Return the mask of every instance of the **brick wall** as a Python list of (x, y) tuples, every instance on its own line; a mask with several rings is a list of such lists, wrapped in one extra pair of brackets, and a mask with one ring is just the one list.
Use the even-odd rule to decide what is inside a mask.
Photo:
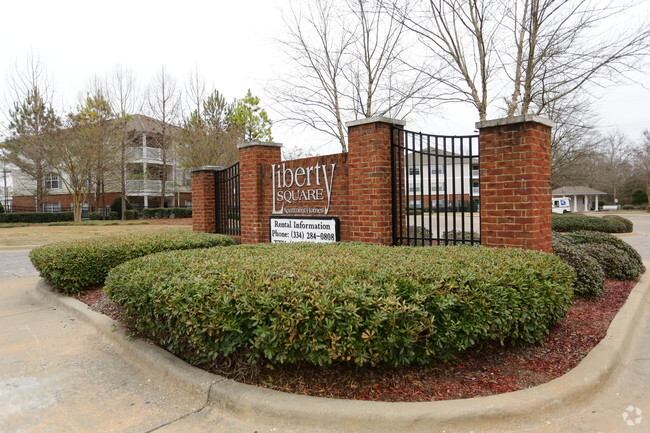
[(481, 245), (493, 247), (515, 247), (552, 252), (551, 215), (551, 158), (550, 151), (552, 122), (536, 116), (527, 115), (513, 118), (502, 119), (477, 123), (480, 133), (481, 229)]
[(216, 214), (215, 191), (215, 177), (216, 171), (221, 167), (203, 167), (192, 171), (191, 175), (192, 187), (192, 201), (193, 231), (200, 232), (212, 233), (216, 232)]

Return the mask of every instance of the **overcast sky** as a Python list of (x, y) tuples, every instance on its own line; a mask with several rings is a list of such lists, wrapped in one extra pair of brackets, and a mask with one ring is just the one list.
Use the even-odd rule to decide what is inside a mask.
[[(133, 69), (142, 85), (150, 81), (163, 64), (183, 85), (192, 69), (197, 68), (211, 86), (223, 92), (227, 98), (243, 97), (248, 89), (260, 97), (273, 118), (277, 119), (265, 90), (269, 81), (287, 67), (275, 38), (282, 36), (283, 26), (281, 10), (287, 4), (287, 0), (185, 1), (114, 0), (107, 2), (72, 0), (20, 0), (2, 2), (3, 23), (0, 27), (0, 85), (5, 86), (11, 65), (31, 51), (42, 59), (54, 81), (58, 107), (67, 111), (73, 107), (93, 76), (104, 76), (117, 64)], [(640, 83), (598, 90), (598, 106), (604, 127), (620, 129), (636, 141), (644, 128), (650, 128), (650, 74), (640, 74), (635, 77)], [(408, 119), (407, 128), (430, 133), (449, 134), (473, 133), (476, 116), (473, 109), (461, 106), (445, 106), (436, 108), (434, 116)], [(336, 153), (339, 146), (320, 136), (275, 124), (273, 130), (274, 140), (290, 147), (300, 146), (314, 149), (321, 153)], [(638, 10), (647, 14), (649, 1), (644, 0)]]

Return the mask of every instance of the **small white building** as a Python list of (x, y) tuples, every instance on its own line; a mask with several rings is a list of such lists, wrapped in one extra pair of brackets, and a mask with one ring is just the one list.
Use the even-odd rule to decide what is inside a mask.
[(583, 186), (567, 186), (558, 188), (552, 191), (552, 197), (567, 197), (571, 198), (571, 210), (574, 212), (582, 212), (592, 210), (599, 210), (599, 196), (603, 195), (607, 195), (607, 193)]

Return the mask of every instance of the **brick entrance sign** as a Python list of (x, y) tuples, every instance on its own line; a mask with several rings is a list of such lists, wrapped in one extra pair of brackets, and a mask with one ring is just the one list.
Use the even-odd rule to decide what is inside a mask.
[[(402, 163), (391, 159), (393, 138), (403, 136), (404, 121), (380, 117), (348, 122), (348, 153), (281, 162), (281, 144), (255, 142), (239, 145), (240, 207), (237, 211), (240, 221), (242, 243), (301, 241), (352, 241), (388, 245), (393, 244), (393, 211), (398, 212), (397, 221), (405, 218), (405, 209), (394, 208), (393, 187), (403, 191), (405, 173), (399, 173)], [(481, 230), (482, 244), (488, 246), (529, 248), (551, 251), (550, 122), (532, 115), (479, 123), (480, 151)], [(194, 231), (216, 232), (215, 168), (206, 167), (192, 171)], [(307, 228), (313, 232), (300, 232)], [(392, 157), (404, 158), (401, 154)]]

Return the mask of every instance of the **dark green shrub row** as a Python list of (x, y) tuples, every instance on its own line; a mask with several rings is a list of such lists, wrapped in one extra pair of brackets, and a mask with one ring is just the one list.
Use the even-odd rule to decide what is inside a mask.
[(72, 221), (74, 218), (72, 212), (56, 212), (52, 213), (48, 212), (35, 212), (33, 213), (4, 213), (0, 214), (0, 222), (15, 223), (44, 223), (51, 222)]
[[(138, 215), (137, 210), (125, 210), (126, 220), (133, 220), (137, 219)], [(88, 215), (90, 220), (102, 220), (104, 219), (99, 212), (92, 212)], [(110, 211), (106, 219), (112, 220), (116, 220), (120, 219), (118, 212)]]
[(125, 308), (125, 316), (133, 328), (166, 349), (198, 365), (212, 361), (221, 356), (240, 356), (251, 362), (265, 359), (274, 363), (307, 362), (322, 366), (341, 361), (362, 365), (388, 364), (393, 365), (427, 364), (436, 359), (447, 358), (482, 341), (499, 341), (503, 343), (536, 343), (547, 334), (549, 325), (564, 317), (571, 303), (573, 271), (555, 256), (535, 251), (462, 247), (419, 248), (405, 247), (387, 247), (353, 244), (305, 245), (275, 245), (263, 244), (157, 254), (134, 260), (112, 269), (106, 280), (105, 291), (111, 299)]
[(605, 274), (598, 261), (589, 255), (587, 251), (580, 250), (577, 245), (573, 244), (562, 235), (554, 233), (552, 246), (554, 254), (575, 270), (576, 278), (574, 282), (574, 290), (577, 295), (584, 297), (600, 297), (604, 292), (605, 278)]
[(638, 252), (628, 244), (616, 237), (606, 233), (592, 232), (553, 233), (553, 252), (566, 263), (574, 268), (577, 276), (573, 286), (576, 294), (586, 297), (594, 297), (601, 296), (604, 291), (604, 278), (623, 280), (635, 280), (643, 271), (643, 262)]
[(192, 210), (187, 208), (148, 208), (143, 211), (144, 218), (190, 218), (192, 215)]
[(55, 243), (36, 248), (30, 252), (30, 259), (43, 278), (58, 290), (64, 293), (77, 293), (103, 283), (106, 276), (113, 267), (132, 259), (157, 252), (184, 249), (203, 248), (232, 245), (233, 241), (230, 237), (212, 234), (185, 232), (173, 232), (162, 234), (132, 235), (105, 237), (80, 241)]
[(586, 231), (592, 231), (608, 233), (627, 233), (633, 231), (633, 224), (629, 219), (614, 215), (610, 215), (603, 217), (599, 217), (575, 214), (562, 215), (558, 214), (553, 214), (552, 219), (552, 226), (554, 231), (561, 232)]
[[(617, 253), (621, 258), (617, 260), (608, 258), (604, 254), (592, 253), (593, 247), (586, 248), (586, 251), (600, 263), (607, 278), (630, 280), (635, 279), (642, 273), (644, 268), (642, 258), (636, 250), (624, 241), (612, 235), (596, 232), (575, 232), (563, 234), (564, 238), (575, 245), (588, 244), (595, 244), (608, 245), (614, 247), (618, 250)], [(612, 263), (605, 263), (606, 261)]]

